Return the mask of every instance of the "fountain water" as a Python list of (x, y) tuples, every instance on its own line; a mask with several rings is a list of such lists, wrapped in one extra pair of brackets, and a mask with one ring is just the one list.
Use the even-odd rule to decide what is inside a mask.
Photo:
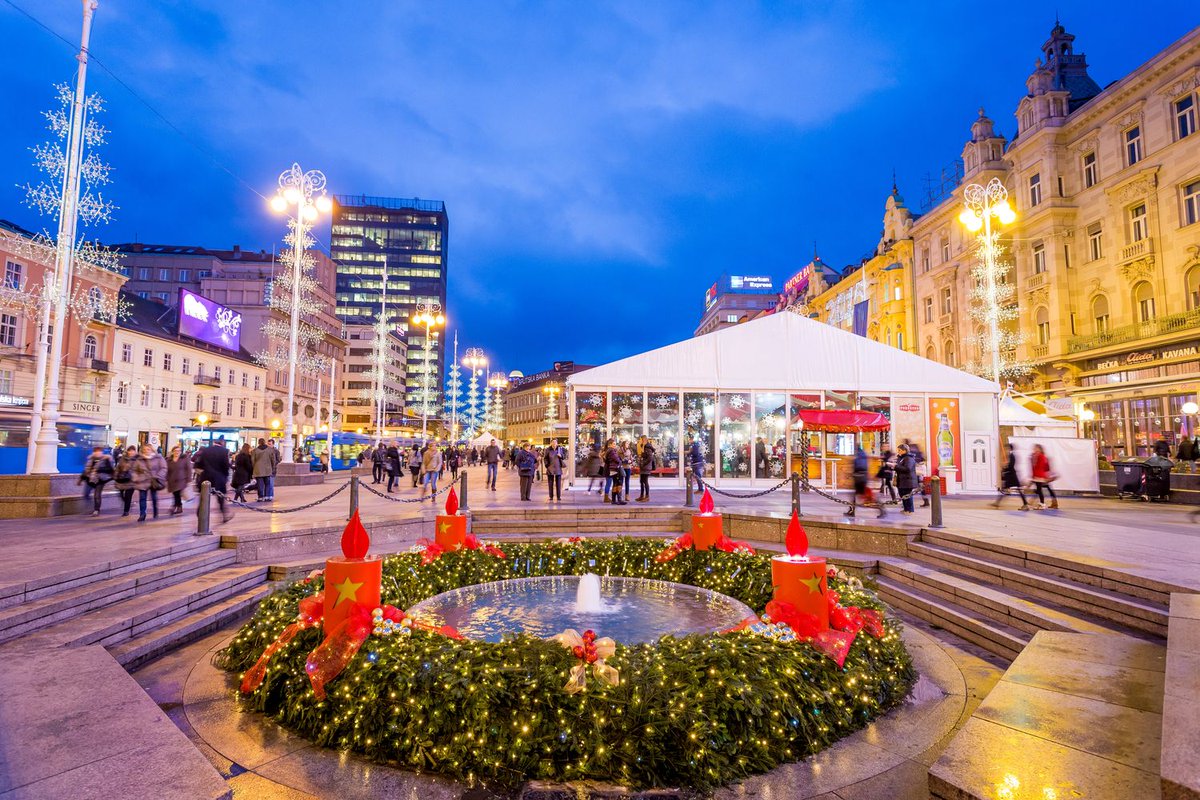
[(599, 613), (606, 610), (606, 606), (601, 597), (601, 583), (598, 575), (586, 572), (580, 579), (576, 594), (575, 613)]

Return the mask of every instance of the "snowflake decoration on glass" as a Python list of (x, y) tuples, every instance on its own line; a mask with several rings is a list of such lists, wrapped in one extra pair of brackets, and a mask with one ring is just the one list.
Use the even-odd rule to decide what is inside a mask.
[(627, 421), (632, 420), (634, 413), (634, 409), (631, 405), (625, 404), (618, 409), (618, 416)]
[(779, 416), (774, 414), (767, 414), (758, 418), (759, 425), (769, 428), (775, 428), (779, 423)]
[(587, 400), (588, 404), (594, 407), (598, 408), (602, 406), (604, 402), (604, 399), (602, 395), (597, 393), (592, 393)]
[(699, 426), (702, 418), (702, 413), (698, 410), (693, 409), (687, 413), (686, 418), (688, 425), (694, 427)]
[(746, 406), (746, 399), (741, 395), (732, 395), (729, 400), (729, 403), (732, 408), (740, 410)]
[(654, 404), (657, 409), (661, 410), (665, 410), (672, 406), (673, 402), (671, 397), (666, 395), (660, 395), (654, 398)]

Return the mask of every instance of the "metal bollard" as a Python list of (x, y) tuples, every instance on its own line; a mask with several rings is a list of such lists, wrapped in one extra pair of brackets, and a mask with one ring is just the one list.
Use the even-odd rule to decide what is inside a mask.
[(799, 473), (793, 472), (791, 476), (792, 510), (797, 516), (803, 516), (801, 509), (801, 485)]
[(469, 510), (468, 497), (468, 474), (464, 469), (460, 476), (460, 489), (459, 493), (460, 497), (460, 509), (464, 511)]
[(685, 467), (685, 507), (692, 507), (694, 504), (693, 487), (692, 483), (693, 471), (691, 467)]
[(211, 482), (206, 480), (201, 483), (198, 496), (197, 519), (197, 528), (196, 535), (206, 535), (211, 533), (210, 522), (211, 496)]
[(350, 481), (349, 493), (350, 497), (350, 507), (348, 519), (352, 518), (359, 507), (359, 490), (360, 476), (356, 475), (352, 475)]
[(933, 476), (931, 479), (931, 515), (930, 528), (939, 529), (944, 527), (943, 523), (941, 485), (941, 480), (940, 476)]

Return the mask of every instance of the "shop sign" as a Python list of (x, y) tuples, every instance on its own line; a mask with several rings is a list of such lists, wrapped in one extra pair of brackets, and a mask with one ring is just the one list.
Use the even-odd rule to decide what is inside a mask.
[(770, 292), (773, 287), (773, 279), (769, 276), (731, 276), (729, 280), (731, 290), (738, 291), (763, 291)]
[(706, 292), (705, 297), (705, 309), (709, 308), (715, 301), (718, 295), (718, 284), (714, 283)]
[(80, 402), (72, 402), (70, 405), (71, 410), (75, 412), (99, 414), (101, 412), (101, 408), (100, 404)]
[(10, 394), (0, 394), (0, 406), (9, 406), (26, 407), (31, 406), (31, 400), (27, 397), (17, 396)]
[(1157, 361), (1200, 355), (1200, 346), (1190, 345), (1159, 351), (1135, 351), (1127, 354), (1123, 357), (1111, 357), (1104, 360), (1093, 362), (1092, 370), (1118, 369), (1122, 367), (1142, 365)]
[(802, 293), (808, 286), (810, 267), (807, 265), (785, 282), (783, 289), (784, 294), (788, 294), (793, 292)]

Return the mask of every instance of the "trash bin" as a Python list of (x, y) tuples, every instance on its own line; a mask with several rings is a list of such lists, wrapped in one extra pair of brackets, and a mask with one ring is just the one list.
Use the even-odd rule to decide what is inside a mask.
[(1165, 457), (1153, 456), (1143, 463), (1143, 485), (1142, 498), (1146, 500), (1170, 500), (1170, 474), (1174, 463)]
[(1145, 463), (1139, 460), (1130, 460), (1126, 461), (1113, 461), (1113, 467), (1116, 477), (1117, 498), (1132, 497), (1139, 497), (1143, 495), (1143, 480), (1145, 473)]

